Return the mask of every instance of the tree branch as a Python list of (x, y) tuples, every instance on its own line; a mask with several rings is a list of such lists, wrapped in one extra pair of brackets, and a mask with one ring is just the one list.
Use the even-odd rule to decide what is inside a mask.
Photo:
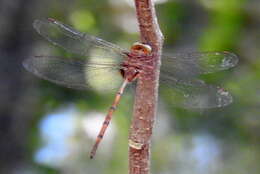
[(155, 12), (153, 0), (135, 0), (136, 12), (140, 30), (141, 36), (141, 42), (150, 45), (152, 48), (152, 57), (151, 55), (153, 70), (148, 73), (143, 73), (139, 76), (137, 84), (134, 107), (133, 118), (130, 130), (129, 141), (129, 174), (150, 174), (150, 141), (157, 108), (158, 88), (159, 73), (161, 52), (162, 48), (163, 40), (163, 36), (160, 30)]

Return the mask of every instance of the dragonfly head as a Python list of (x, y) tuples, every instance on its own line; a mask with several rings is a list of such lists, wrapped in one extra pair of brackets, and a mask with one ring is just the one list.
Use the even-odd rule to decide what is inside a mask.
[(135, 54), (141, 55), (145, 54), (144, 55), (150, 54), (152, 51), (151, 45), (150, 47), (149, 45), (138, 42), (136, 42), (132, 45), (131, 50), (131, 52)]

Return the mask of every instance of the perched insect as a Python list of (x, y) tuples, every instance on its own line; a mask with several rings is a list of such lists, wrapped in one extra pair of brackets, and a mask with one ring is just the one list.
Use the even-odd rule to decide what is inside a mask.
[[(89, 157), (93, 158), (99, 145), (110, 122), (113, 114), (125, 89), (126, 85), (138, 79), (140, 74), (149, 72), (153, 66), (151, 61), (152, 49), (149, 45), (137, 42), (132, 45), (130, 51), (123, 49), (116, 45), (98, 38), (78, 31), (60, 22), (52, 19), (46, 20), (36, 20), (33, 25), (37, 32), (52, 43), (72, 53), (79, 55), (84, 58), (63, 58), (52, 56), (37, 56), (27, 59), (23, 63), (24, 67), (29, 71), (42, 78), (67, 87), (83, 90), (91, 86), (91, 79), (100, 78), (104, 77), (97, 75), (99, 71), (109, 72), (113, 72), (115, 76), (119, 77), (121, 81), (121, 85), (115, 97), (113, 104), (109, 109), (95, 143)], [(237, 64), (238, 60), (237, 56), (232, 53), (226, 52), (202, 52), (196, 53), (179, 54), (175, 56), (168, 56), (162, 55), (162, 61), (160, 77), (160, 84), (165, 85), (169, 95), (173, 95), (182, 106), (190, 108), (210, 108), (226, 106), (232, 102), (232, 96), (222, 88), (205, 84), (203, 81), (196, 79), (198, 75), (229, 69)], [(113, 83), (108, 82), (105, 88), (114, 88)]]

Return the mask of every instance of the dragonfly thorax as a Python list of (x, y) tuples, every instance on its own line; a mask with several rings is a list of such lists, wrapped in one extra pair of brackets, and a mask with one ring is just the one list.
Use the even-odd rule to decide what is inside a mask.
[(131, 50), (131, 53), (139, 55), (146, 55), (151, 53), (152, 51), (152, 50), (151, 46), (147, 45), (148, 44), (143, 44), (139, 42), (135, 42), (132, 46), (130, 50)]

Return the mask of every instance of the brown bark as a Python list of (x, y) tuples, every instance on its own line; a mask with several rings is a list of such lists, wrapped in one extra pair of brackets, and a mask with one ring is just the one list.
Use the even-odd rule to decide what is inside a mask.
[(150, 45), (152, 48), (152, 62), (153, 70), (148, 73), (141, 74), (138, 79), (136, 91), (135, 102), (134, 107), (133, 118), (130, 130), (129, 143), (129, 174), (150, 174), (150, 141), (157, 108), (158, 88), (159, 73), (161, 52), (162, 48), (163, 40), (163, 36), (160, 30), (155, 12), (154, 6), (154, 2), (151, 0), (135, 0), (137, 19), (138, 19), (141, 36), (141, 42)]

